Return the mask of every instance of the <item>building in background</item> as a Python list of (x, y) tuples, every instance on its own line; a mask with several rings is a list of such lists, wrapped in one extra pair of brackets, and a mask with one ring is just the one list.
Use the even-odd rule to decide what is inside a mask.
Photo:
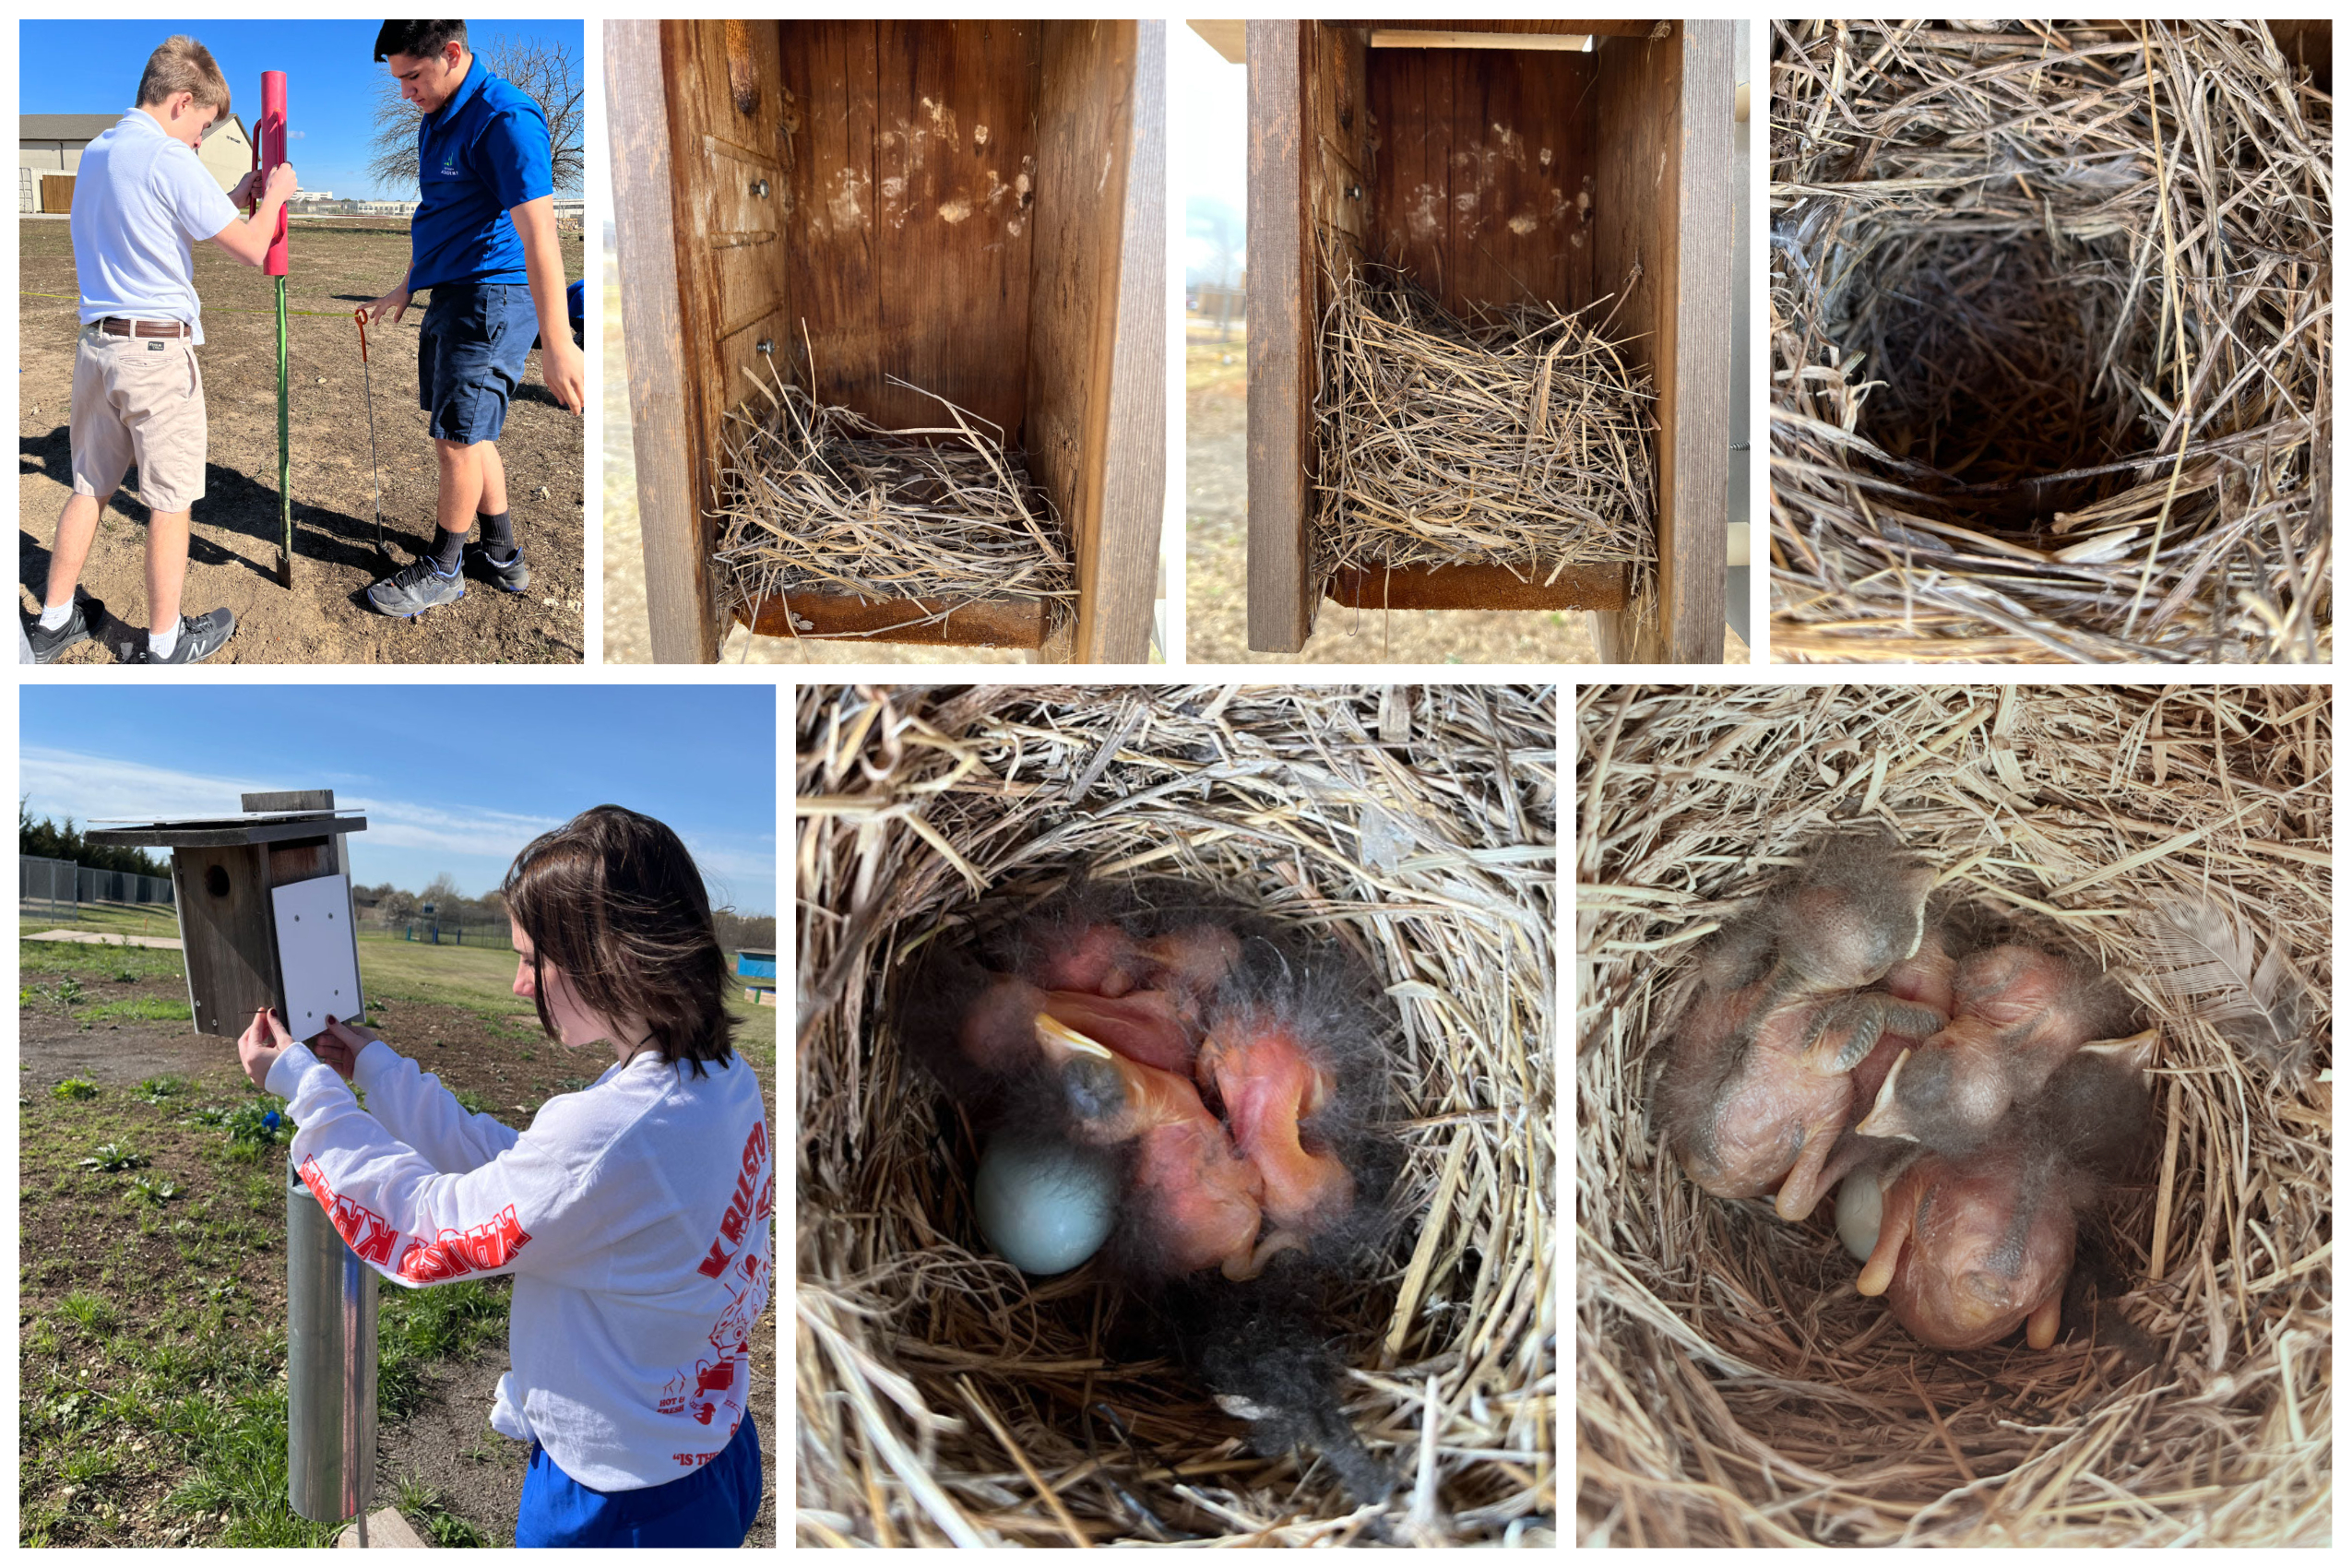
[[(120, 121), (120, 113), (20, 114), (19, 118), (19, 211), (64, 214), (70, 210), (74, 176), (87, 145)], [(226, 192), (253, 166), (252, 144), (241, 117), (233, 113), (209, 125), (197, 150), (199, 159)]]

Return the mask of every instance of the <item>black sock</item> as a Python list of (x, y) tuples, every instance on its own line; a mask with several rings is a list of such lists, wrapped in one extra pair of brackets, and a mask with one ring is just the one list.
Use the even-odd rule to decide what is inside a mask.
[(481, 541), (486, 551), (498, 557), (510, 557), (517, 548), (514, 540), (510, 511), (502, 511), (495, 514), (477, 513), (477, 525)]
[(457, 574), (460, 566), (460, 553), (467, 535), (451, 533), (436, 526), (435, 535), (429, 554), (440, 574), (445, 576)]

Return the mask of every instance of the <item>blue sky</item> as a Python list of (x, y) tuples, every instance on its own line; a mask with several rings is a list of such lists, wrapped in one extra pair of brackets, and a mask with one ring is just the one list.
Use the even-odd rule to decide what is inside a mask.
[(363, 810), (371, 826), (350, 840), (355, 879), (420, 889), (444, 871), (470, 897), (495, 887), (514, 855), (532, 837), (589, 806), (610, 802), (656, 816), (676, 829), (700, 862), (716, 901), (752, 915), (777, 910), (776, 688), (764, 685), (190, 685), (151, 689), (28, 683), (20, 692), (20, 792), (35, 818), (155, 818), (237, 812), (243, 791), (332, 788), (339, 806)]
[[(152, 49), (176, 32), (194, 36), (212, 52), (231, 89), (232, 109), (250, 128), (258, 112), (261, 72), (279, 69), (288, 73), (289, 157), (304, 189), (364, 199), (417, 199), (417, 190), (376, 190), (366, 176), (375, 87), (387, 69), (372, 58), (380, 19), (333, 22), (184, 20), (89, 21), (26, 21), (20, 24), (20, 113), (118, 113), (133, 106), (140, 74)], [(478, 49), (494, 35), (568, 41), (584, 62), (583, 24), (519, 19), (469, 19), (469, 42)]]

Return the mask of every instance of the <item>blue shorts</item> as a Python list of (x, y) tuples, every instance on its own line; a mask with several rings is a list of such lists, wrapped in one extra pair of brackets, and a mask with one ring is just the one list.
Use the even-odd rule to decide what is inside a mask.
[(597, 1491), (570, 1479), (534, 1443), (520, 1503), (515, 1544), (518, 1547), (679, 1547), (741, 1548), (761, 1506), (762, 1464), (754, 1420), (748, 1414), (722, 1453), (691, 1474), (660, 1486), (612, 1493)]
[(469, 444), (495, 439), (501, 432), (511, 398), (523, 378), (526, 361), (537, 333), (537, 315), (528, 286), (510, 284), (443, 284), (434, 286), (422, 328), (419, 352), (420, 406), (430, 413), (430, 434), (434, 438)]

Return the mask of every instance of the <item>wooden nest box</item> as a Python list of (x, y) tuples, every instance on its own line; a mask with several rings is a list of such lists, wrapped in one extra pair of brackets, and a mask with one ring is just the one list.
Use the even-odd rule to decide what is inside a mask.
[(750, 370), (777, 374), (892, 431), (946, 424), (932, 393), (1000, 427), (1068, 529), (1076, 565), (1076, 615), (1051, 638), (1045, 601), (1014, 594), (975, 600), (931, 624), (903, 625), (942, 607), (797, 589), (735, 612), (758, 634), (881, 640), (1039, 648), (1046, 658), (1142, 662), (1148, 649), (1165, 480), (1164, 23), (1126, 21), (612, 21), (605, 33), (617, 237), (651, 639), (658, 661), (709, 661), (718, 655), (723, 592), (712, 562), (725, 417), (755, 397)]
[[(1732, 319), (1733, 258), (1733, 24), (1727, 21), (1293, 22), (1249, 21), (1249, 643), (1254, 651), (1296, 652), (1313, 631), (1318, 596), (1372, 609), (1595, 610), (1603, 657), (1644, 661), (1720, 662), (1723, 647)], [(1339, 255), (1402, 268), (1456, 316), (1526, 300), (1574, 313), (1611, 295), (1610, 336), (1655, 383), (1657, 563), (1657, 617), (1636, 618), (1627, 566), (1570, 568), (1552, 585), (1523, 582), (1501, 564), (1357, 569), (1313, 582), (1308, 531), (1317, 475), (1313, 424), (1320, 328), (1331, 298), (1318, 258), (1318, 229), (1331, 232)]]
[(363, 1016), (344, 836), (366, 829), (364, 817), (336, 813), (331, 790), (245, 793), (238, 815), (172, 819), (88, 831), (90, 843), (170, 849), (177, 914), (196, 1032), (231, 1038), (241, 1035), (261, 1007), (279, 1007), (297, 1039), (311, 1039), (324, 1028), (327, 1016), (352, 1019)]

